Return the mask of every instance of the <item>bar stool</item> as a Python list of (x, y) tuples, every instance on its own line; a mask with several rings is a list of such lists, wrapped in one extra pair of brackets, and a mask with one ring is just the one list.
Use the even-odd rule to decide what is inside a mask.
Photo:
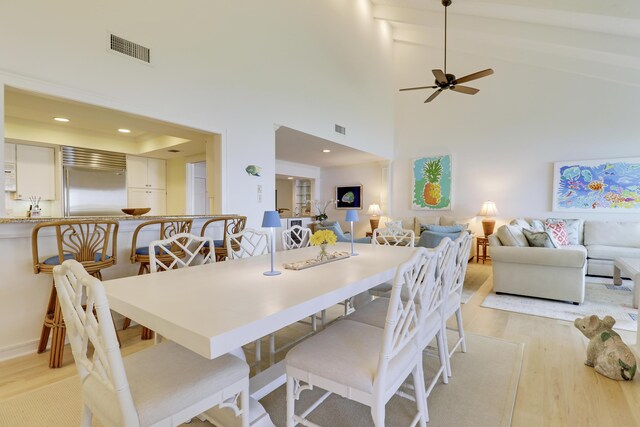
[[(138, 247), (138, 237), (141, 232), (153, 232), (153, 237), (144, 239), (148, 242), (166, 239), (180, 233), (190, 233), (192, 225), (192, 219), (163, 219), (147, 221), (142, 223), (137, 226), (133, 234), (130, 259), (132, 263), (140, 263), (138, 275), (150, 273), (150, 266), (149, 245)], [(155, 252), (156, 259), (165, 263), (170, 262), (175, 258), (171, 255), (165, 253), (161, 254), (157, 248)], [(167, 248), (178, 257), (184, 256), (184, 251), (175, 243)], [(153, 331), (143, 326), (142, 328), (141, 339), (145, 340), (153, 338)], [(123, 325), (123, 330), (129, 327), (131, 320), (125, 317)]]
[[(226, 245), (227, 236), (234, 234), (238, 234), (245, 229), (247, 216), (229, 215), (224, 216), (220, 216), (209, 220), (204, 223), (201, 230), (201, 236), (204, 237), (208, 226), (213, 223), (216, 228), (221, 222), (223, 232), (222, 239), (213, 241), (215, 249), (214, 254), (215, 252), (216, 261), (225, 261), (228, 255)], [(205, 256), (210, 251), (210, 247), (205, 247), (204, 252)]]
[[(116, 265), (118, 222), (110, 220), (102, 220), (98, 221), (88, 220), (65, 221), (37, 223), (32, 230), (32, 255), (35, 274), (43, 273), (52, 274), (54, 267), (69, 259), (74, 259), (80, 262), (89, 274), (102, 280), (101, 270)], [(62, 366), (66, 329), (58, 299), (55, 286), (52, 287), (45, 315), (37, 352), (42, 354), (46, 349), (50, 333), (52, 340), (49, 368), (57, 368)], [(44, 233), (56, 233), (57, 255), (48, 257), (41, 261), (39, 253), (38, 236), (42, 229), (49, 229)]]

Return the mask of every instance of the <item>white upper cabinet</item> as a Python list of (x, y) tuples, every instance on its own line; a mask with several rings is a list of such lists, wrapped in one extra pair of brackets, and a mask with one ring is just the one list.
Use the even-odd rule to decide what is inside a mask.
[(162, 160), (135, 156), (127, 156), (127, 187), (132, 188), (166, 189), (166, 161)]
[(16, 199), (27, 200), (31, 197), (41, 197), (42, 200), (55, 200), (55, 156), (53, 148), (18, 144), (16, 147), (16, 191), (15, 195)]

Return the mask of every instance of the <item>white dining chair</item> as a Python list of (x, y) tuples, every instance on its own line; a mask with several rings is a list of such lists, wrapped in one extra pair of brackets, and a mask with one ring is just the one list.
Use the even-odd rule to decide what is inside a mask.
[[(409, 230), (389, 228), (378, 228), (373, 231), (371, 243), (374, 245), (399, 246), (404, 246), (413, 248), (415, 244), (415, 234), (413, 230)], [(370, 294), (378, 297), (390, 292), (393, 283), (389, 281), (376, 286), (369, 290)]]
[(446, 292), (445, 299), (443, 319), (445, 326), (448, 319), (455, 315), (457, 327), (456, 331), (459, 336), (451, 346), (447, 341), (447, 370), (448, 376), (452, 376), (451, 362), (451, 358), (459, 346), (464, 354), (467, 350), (463, 322), (461, 301), (463, 288), (472, 242), (472, 238), (469, 233), (463, 232), (454, 242), (455, 262), (452, 263), (452, 271), (449, 278), (448, 283), (445, 287)]
[[(101, 281), (87, 273), (78, 261), (69, 260), (54, 268), (53, 275), (77, 369), (79, 373), (83, 400), (82, 427), (91, 426), (94, 415), (104, 427), (176, 426), (215, 406), (232, 408), (241, 419), (242, 427), (248, 427), (249, 369), (245, 361), (228, 354), (210, 361), (172, 342), (168, 342), (150, 347), (123, 358), (120, 353), (106, 295)], [(88, 354), (89, 344), (93, 347), (92, 356)]]
[(228, 257), (230, 259), (236, 259), (261, 255), (265, 254), (269, 254), (270, 248), (270, 238), (269, 233), (260, 231), (250, 228), (246, 228), (238, 233), (232, 233), (227, 235), (226, 245)]
[[(228, 259), (232, 260), (237, 259), (268, 254), (270, 253), (270, 237), (269, 233), (260, 231), (250, 228), (247, 228), (237, 233), (228, 234), (226, 244)], [(255, 340), (255, 363), (251, 366), (256, 368), (256, 372), (260, 372), (262, 359), (261, 354), (261, 339)]]
[(311, 229), (305, 228), (297, 225), (287, 229), (283, 230), (282, 235), (282, 242), (284, 250), (296, 249), (310, 246)]
[[(299, 423), (309, 426), (317, 426), (305, 418), (333, 393), (370, 407), (374, 425), (378, 427), (384, 426), (386, 404), (398, 391), (410, 374), (413, 378), (415, 398), (418, 411), (411, 425), (426, 426), (426, 414), (422, 360), (422, 352), (417, 341), (421, 325), (416, 308), (416, 303), (426, 269), (428, 258), (425, 248), (420, 248), (412, 254), (407, 253), (409, 260), (398, 267), (392, 289), (384, 329), (344, 318), (290, 350), (286, 357), (287, 394), (286, 427), (292, 427)], [(303, 391), (318, 387), (327, 391), (302, 414), (295, 414), (295, 402)], [(409, 298), (401, 298), (401, 293), (406, 293)]]
[[(205, 249), (213, 246), (213, 240), (209, 237), (202, 237), (187, 233), (180, 233), (162, 240), (155, 240), (149, 244), (149, 265), (151, 273), (179, 268), (183, 268), (195, 265), (200, 265), (215, 262), (215, 257), (210, 250)], [(171, 248), (178, 248), (178, 251), (172, 251)]]
[[(417, 308), (423, 326), (419, 335), (419, 345), (425, 355), (431, 355), (427, 352), (429, 344), (436, 338), (437, 352), (440, 364), (438, 369), (427, 386), (425, 396), (429, 396), (440, 378), (444, 384), (448, 384), (447, 365), (447, 358), (446, 329), (443, 321), (444, 311), (444, 285), (446, 277), (451, 276), (455, 257), (454, 245), (450, 238), (444, 238), (436, 248), (426, 249), (428, 256), (427, 272), (421, 285), (420, 299)], [(388, 293), (364, 306), (348, 317), (348, 319), (364, 323), (381, 328), (385, 327), (385, 317), (388, 310), (390, 293)], [(427, 416), (428, 421), (428, 409), (425, 405)], [(406, 299), (408, 297), (405, 293), (402, 297)]]

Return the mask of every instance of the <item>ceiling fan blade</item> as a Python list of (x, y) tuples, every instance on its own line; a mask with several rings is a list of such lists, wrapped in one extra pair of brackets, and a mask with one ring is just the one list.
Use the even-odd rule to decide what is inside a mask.
[(428, 98), (423, 102), (426, 103), (430, 102), (438, 96), (443, 90), (444, 89), (440, 89), (436, 91)]
[(442, 70), (436, 69), (438, 70), (432, 70), (433, 73), (438, 83), (443, 84), (447, 84), (448, 82), (448, 80), (445, 74)]
[(454, 91), (466, 94), (473, 95), (480, 91), (479, 90), (474, 88), (463, 86), (451, 86), (450, 89)]
[(481, 71), (459, 78), (454, 81), (454, 84), (458, 84), (463, 83), (481, 78), (492, 74), (495, 72), (491, 69), (487, 69), (482, 71)]
[(425, 86), (421, 87), (417, 87), (405, 88), (399, 89), (399, 91), (407, 91), (425, 89), (433, 89), (439, 87), (437, 86)]

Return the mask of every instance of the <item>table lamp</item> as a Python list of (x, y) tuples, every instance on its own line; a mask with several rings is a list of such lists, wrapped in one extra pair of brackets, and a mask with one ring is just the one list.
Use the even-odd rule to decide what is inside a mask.
[(371, 230), (372, 232), (376, 229), (378, 228), (380, 219), (379, 216), (382, 215), (382, 212), (379, 205), (377, 204), (371, 204), (368, 208), (367, 215), (373, 216), (370, 219)]
[(351, 256), (357, 256), (358, 254), (354, 252), (354, 236), (353, 223), (359, 221), (358, 214), (356, 210), (349, 210), (346, 212), (346, 216), (345, 221), (350, 222), (350, 226), (351, 246)]
[(492, 217), (499, 213), (496, 206), (494, 202), (490, 201), (485, 201), (482, 206), (480, 211), (478, 215), (483, 216), (482, 223), (485, 238), (493, 233), (495, 225), (495, 221)]
[(266, 228), (270, 228), (270, 250), (271, 266), (271, 270), (263, 273), (263, 274), (267, 276), (272, 276), (279, 275), (282, 273), (279, 271), (275, 271), (274, 268), (275, 237), (275, 227), (281, 227), (280, 217), (277, 211), (265, 211), (263, 218), (262, 227)]

